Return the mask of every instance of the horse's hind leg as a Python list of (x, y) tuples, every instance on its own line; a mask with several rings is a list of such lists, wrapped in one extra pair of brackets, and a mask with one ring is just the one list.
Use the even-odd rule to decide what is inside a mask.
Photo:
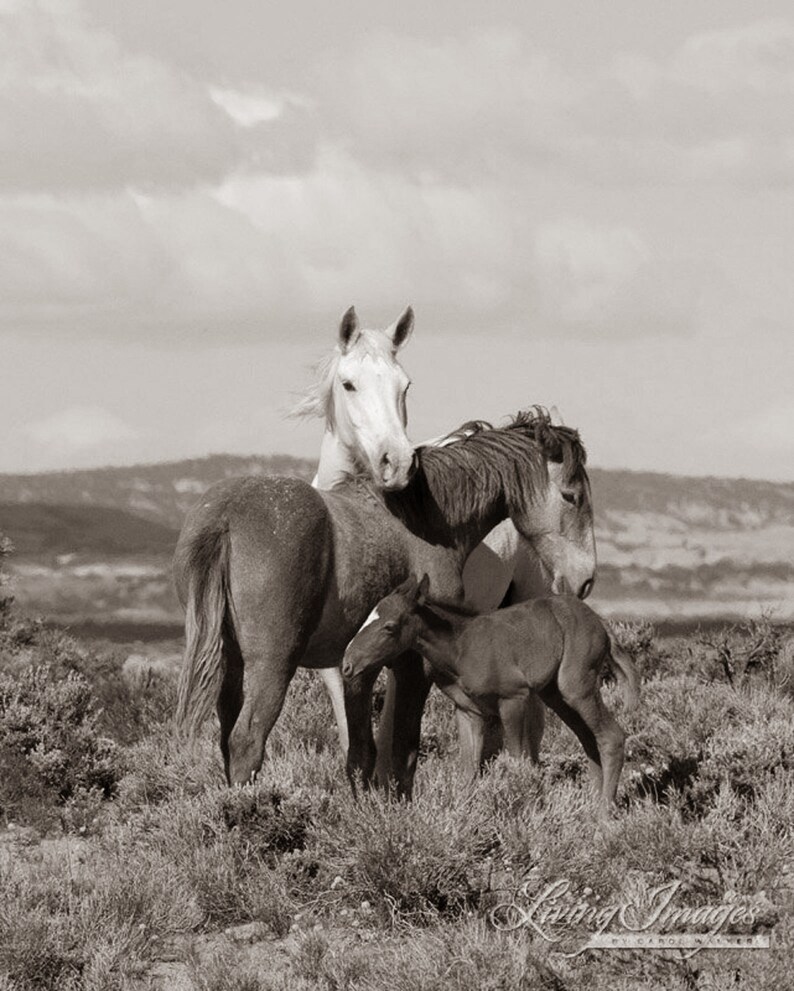
[(601, 760), (603, 775), (600, 797), (602, 806), (607, 810), (615, 801), (618, 784), (624, 761), (625, 733), (604, 704), (597, 687), (591, 696), (570, 700), (573, 705), (594, 734)]
[(233, 633), (224, 623), (223, 642), (224, 673), (217, 702), (217, 712), (220, 724), (220, 746), (223, 758), (226, 777), (230, 781), (230, 769), (229, 738), (240, 713), (243, 702), (243, 664), (242, 655)]
[(228, 740), (228, 775), (230, 784), (244, 784), (254, 779), (264, 761), (266, 741), (281, 711), (289, 684), (305, 649), (305, 643), (294, 641), (286, 645), (275, 642), (277, 638), (268, 633), (242, 638), (241, 648), (244, 659), (243, 690), (243, 704)]
[(562, 720), (574, 733), (582, 745), (588, 759), (590, 778), (596, 793), (601, 796), (603, 789), (603, 774), (601, 756), (595, 736), (588, 724), (578, 711), (568, 703), (555, 683), (551, 683), (538, 692), (542, 699)]

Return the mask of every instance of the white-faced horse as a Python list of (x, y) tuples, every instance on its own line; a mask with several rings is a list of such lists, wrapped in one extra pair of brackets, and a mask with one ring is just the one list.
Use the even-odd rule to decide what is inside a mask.
[[(294, 416), (324, 418), (325, 424), (317, 472), (312, 483), (315, 488), (330, 489), (362, 471), (370, 475), (374, 484), (385, 491), (397, 490), (407, 485), (414, 463), (414, 451), (406, 434), (407, 422), (406, 394), (411, 381), (397, 359), (398, 351), (409, 341), (414, 325), (414, 313), (410, 306), (385, 330), (361, 328), (355, 309), (352, 305), (341, 318), (336, 348), (321, 363), (317, 381), (293, 411)], [(343, 751), (348, 751), (348, 736), (342, 679), (338, 666), (318, 669), (330, 697)]]

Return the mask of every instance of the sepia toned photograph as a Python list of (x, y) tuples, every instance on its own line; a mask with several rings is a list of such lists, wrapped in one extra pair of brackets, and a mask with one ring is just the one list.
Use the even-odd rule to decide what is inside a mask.
[(782, 991), (790, 986), (794, 932), (794, 9), (782, 0), (530, 1), (312, 0), (0, 0), (0, 991)]

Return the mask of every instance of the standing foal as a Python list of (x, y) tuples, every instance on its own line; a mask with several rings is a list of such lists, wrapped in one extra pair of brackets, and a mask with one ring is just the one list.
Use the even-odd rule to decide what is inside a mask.
[(501, 722), (508, 753), (517, 757), (528, 753), (524, 715), (529, 692), (536, 691), (577, 736), (588, 756), (592, 778), (604, 810), (614, 802), (624, 758), (624, 732), (602, 702), (598, 681), (606, 662), (621, 679), (627, 711), (637, 705), (640, 679), (631, 658), (616, 645), (593, 610), (575, 596), (559, 595), (531, 600), (482, 616), (427, 600), (428, 575), (418, 581), (411, 577), (379, 603), (345, 652), (342, 668), (345, 678), (353, 678), (365, 671), (388, 663), (410, 648), (419, 651), (432, 666), (435, 680), (457, 707), (473, 716), (475, 738), (472, 773), (479, 768), (485, 721), (496, 716)]

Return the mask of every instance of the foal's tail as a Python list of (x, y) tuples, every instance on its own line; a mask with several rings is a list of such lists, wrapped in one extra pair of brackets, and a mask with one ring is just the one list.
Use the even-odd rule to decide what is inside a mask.
[(176, 723), (178, 727), (189, 734), (194, 734), (202, 723), (211, 713), (218, 697), (224, 670), (224, 637), (234, 637), (231, 615), (228, 575), (229, 555), (229, 528), (223, 524), (195, 538), (187, 552), (186, 567), (188, 578), (186, 614), (186, 648), (177, 693)]
[(640, 676), (633, 660), (626, 650), (619, 646), (614, 637), (609, 635), (610, 646), (607, 655), (609, 666), (621, 684), (625, 712), (629, 712), (635, 709), (639, 701), (640, 689)]

